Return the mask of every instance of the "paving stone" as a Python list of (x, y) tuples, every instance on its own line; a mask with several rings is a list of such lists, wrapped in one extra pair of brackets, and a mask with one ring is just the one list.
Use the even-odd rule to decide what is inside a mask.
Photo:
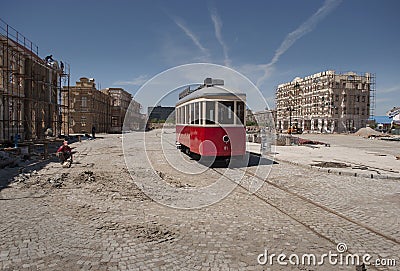
[[(372, 255), (398, 258), (399, 244), (384, 237), (399, 239), (398, 220), (400, 209), (392, 207), (397, 203), (396, 193), (400, 192), (399, 183), (392, 180), (371, 179), (359, 177), (336, 176), (283, 163), (276, 164), (267, 179), (272, 184), (266, 184), (254, 195), (238, 186), (221, 201), (203, 208), (185, 210), (167, 207), (148, 199), (134, 183), (124, 166), (120, 137), (107, 134), (103, 140), (77, 143), (76, 149), (88, 155), (81, 155), (71, 169), (63, 169), (54, 163), (39, 171), (39, 174), (67, 173), (68, 177), (61, 189), (30, 185), (28, 180), (24, 185), (0, 190), (2, 200), (0, 232), (0, 268), (20, 270), (26, 268), (45, 270), (299, 270), (295, 267), (265, 266), (257, 264), (257, 256), (267, 249), (271, 253), (311, 253), (320, 254), (336, 250), (337, 242), (345, 242), (351, 252), (368, 253)], [(195, 186), (207, 185), (218, 176), (217, 170), (207, 170), (204, 176), (193, 176), (185, 182)], [(152, 171), (144, 170), (147, 158), (136, 152), (137, 165), (133, 178), (152, 177)], [(95, 164), (90, 169), (96, 177), (94, 182), (85, 183), (81, 177), (88, 168), (82, 167), (90, 162)], [(155, 166), (171, 178), (179, 177), (186, 180), (163, 162)], [(299, 195), (358, 223), (352, 222), (325, 210), (292, 194)], [(355, 268), (325, 265), (321, 270), (354, 270)], [(160, 148), (154, 141), (151, 145), (155, 158)], [(383, 235), (376, 234), (362, 226), (367, 225)], [(156, 132), (150, 132), (149, 138), (158, 139)], [(280, 190), (275, 186), (281, 186), (294, 194)], [(102, 162), (107, 151), (107, 166)], [(142, 135), (138, 133), (136, 141), (142, 140)], [(171, 198), (179, 200), (179, 196), (172, 194)], [(255, 168), (248, 168), (248, 172), (255, 172)], [(127, 198), (116, 197), (117, 193)], [(394, 267), (381, 270), (396, 270)], [(160, 154), (157, 159), (164, 161)], [(194, 169), (196, 164), (189, 164)], [(156, 190), (161, 195), (163, 191)]]

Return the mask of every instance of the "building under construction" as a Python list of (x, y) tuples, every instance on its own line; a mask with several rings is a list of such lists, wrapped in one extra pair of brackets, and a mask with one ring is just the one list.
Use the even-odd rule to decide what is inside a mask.
[(50, 56), (45, 59), (40, 58), (38, 54), (38, 46), (37, 46), (13, 28), (0, 19), (0, 143), (12, 142), (17, 139), (21, 141), (32, 141), (44, 139), (46, 135), (60, 135), (63, 123), (61, 117), (64, 107), (59, 105), (58, 100), (61, 96), (61, 88), (65, 78), (69, 78), (69, 72), (65, 73), (64, 68), (70, 69), (54, 59)]
[(291, 127), (290, 131), (295, 131), (300, 128), (304, 131), (314, 132), (341, 133), (352, 132), (366, 126), (369, 117), (374, 115), (375, 101), (375, 75), (370, 73), (359, 74), (354, 72), (339, 73), (329, 70), (301, 78), (297, 77), (291, 82), (278, 85), (276, 93), (277, 119), (276, 121), (277, 129), (285, 132)]

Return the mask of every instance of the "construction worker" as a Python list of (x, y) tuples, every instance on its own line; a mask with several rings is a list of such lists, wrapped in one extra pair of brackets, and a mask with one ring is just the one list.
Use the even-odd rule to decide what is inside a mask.
[(59, 147), (58, 151), (57, 149), (57, 154), (60, 160), (60, 163), (63, 164), (67, 159), (71, 158), (71, 162), (72, 160), (72, 150), (70, 146), (69, 148), (68, 141), (64, 140), (66, 141), (63, 141), (63, 145)]

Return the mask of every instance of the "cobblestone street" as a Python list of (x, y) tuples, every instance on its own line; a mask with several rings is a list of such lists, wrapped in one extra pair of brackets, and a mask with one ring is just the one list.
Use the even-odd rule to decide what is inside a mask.
[[(340, 255), (355, 254), (371, 254), (371, 264), (378, 258), (396, 260), (396, 266), (367, 266), (367, 270), (399, 270), (400, 232), (399, 226), (400, 184), (397, 179), (374, 179), (362, 177), (341, 176), (280, 161), (272, 165), (266, 158), (250, 157), (261, 161), (259, 166), (208, 168), (182, 154), (174, 145), (175, 135), (172, 131), (157, 130), (146, 133), (130, 133), (122, 140), (122, 135), (106, 135), (102, 138), (71, 144), (77, 150), (72, 168), (62, 168), (59, 163), (51, 162), (36, 172), (32, 172), (25, 178), (17, 178), (0, 192), (0, 233), (0, 269), (7, 270), (356, 270), (356, 265), (330, 264), (327, 257), (320, 266), (321, 255), (332, 252)], [(287, 257), (283, 266), (278, 263), (277, 255), (282, 253), (286, 255), (297, 254), (301, 260), (303, 254), (315, 254), (317, 264), (291, 264)], [(201, 189), (193, 198), (190, 193), (197, 188), (209, 188), (219, 178), (223, 184), (208, 194)], [(253, 195), (251, 186), (256, 180), (251, 175), (264, 185)], [(169, 165), (183, 162), (187, 174)], [(340, 254), (337, 249), (339, 243), (346, 244), (347, 250)], [(156, 181), (166, 182), (171, 189), (158, 186)], [(8, 176), (8, 169), (0, 169), (0, 176)], [(273, 260), (260, 264), (272, 254), (276, 255)], [(240, 182), (234, 183), (238, 173), (244, 176)], [(218, 201), (218, 193), (228, 194)], [(232, 192), (223, 190), (231, 184)], [(140, 147), (146, 145), (146, 154)], [(151, 191), (144, 189), (149, 183)], [(194, 203), (199, 204), (198, 208), (192, 208)], [(216, 202), (210, 205), (207, 200)], [(29, 167), (23, 171), (29, 173)]]

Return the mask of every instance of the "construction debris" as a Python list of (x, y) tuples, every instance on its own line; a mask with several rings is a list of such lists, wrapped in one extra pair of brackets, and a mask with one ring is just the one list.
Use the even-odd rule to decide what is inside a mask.
[(356, 136), (361, 136), (365, 138), (376, 137), (383, 137), (387, 136), (387, 135), (377, 131), (369, 127), (359, 129), (356, 133), (353, 134)]
[(345, 163), (337, 162), (320, 162), (318, 163), (310, 165), (313, 166), (327, 168), (344, 168), (349, 167), (351, 166)]

